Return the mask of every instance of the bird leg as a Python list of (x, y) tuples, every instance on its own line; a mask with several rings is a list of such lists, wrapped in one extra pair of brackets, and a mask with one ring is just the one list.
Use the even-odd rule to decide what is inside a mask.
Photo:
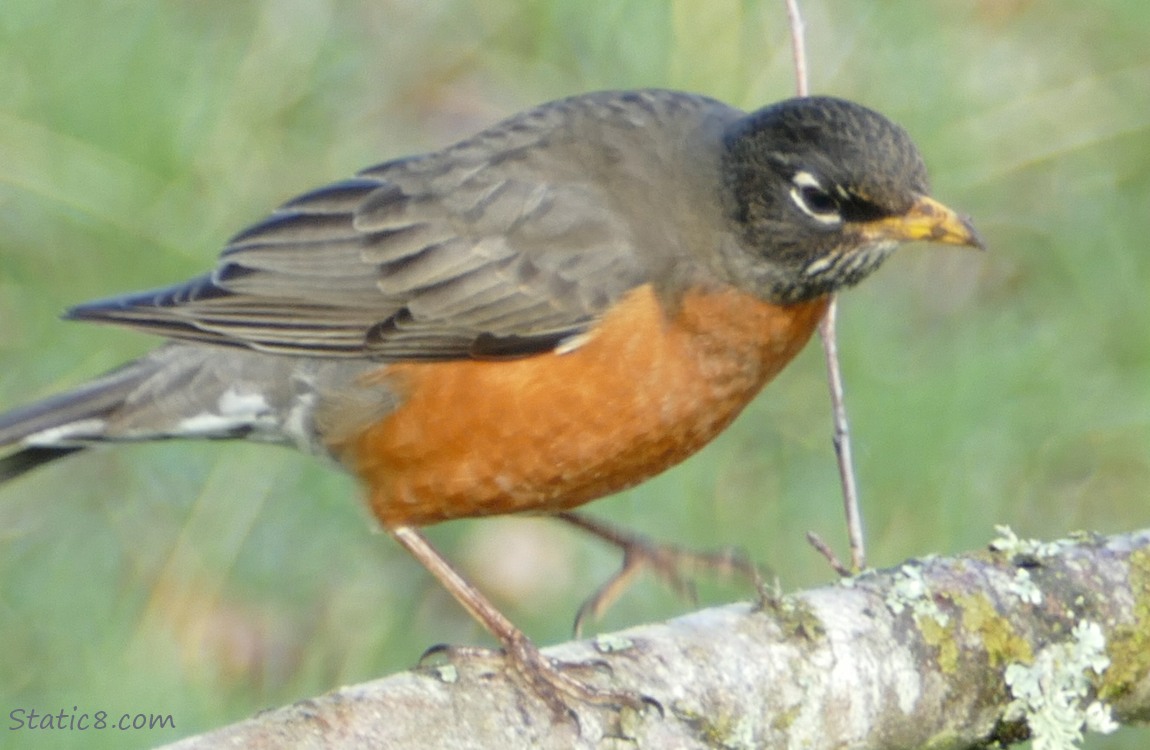
[(591, 595), (579, 608), (574, 625), (575, 636), (579, 636), (588, 617), (599, 619), (627, 589), (635, 576), (645, 568), (649, 568), (678, 595), (694, 604), (697, 600), (695, 588), (691, 579), (701, 570), (710, 570), (725, 578), (737, 573), (758, 585), (761, 579), (757, 568), (740, 550), (728, 548), (715, 552), (699, 552), (668, 544), (662, 544), (576, 512), (555, 513), (556, 518), (571, 524), (621, 549), (623, 553), (623, 561), (620, 569)]
[(635, 693), (603, 690), (588, 685), (564, 673), (563, 668), (575, 666), (558, 663), (542, 654), (538, 647), (469, 582), (435, 549), (421, 532), (411, 526), (397, 526), (387, 531), (436, 578), (463, 607), (499, 641), (517, 680), (544, 701), (557, 718), (566, 717), (578, 723), (577, 715), (570, 705), (570, 699), (586, 704), (617, 707), (628, 707), (641, 711), (651, 700)]

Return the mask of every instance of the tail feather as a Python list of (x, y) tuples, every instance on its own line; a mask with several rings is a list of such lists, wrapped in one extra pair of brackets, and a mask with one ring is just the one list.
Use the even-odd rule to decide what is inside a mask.
[(0, 415), (0, 448), (27, 441), (35, 443), (37, 435), (60, 429), (69, 425), (101, 418), (120, 405), (131, 391), (135, 389), (143, 376), (139, 362), (133, 362), (75, 389), (11, 411)]
[[(244, 349), (171, 343), (73, 390), (0, 415), (0, 484), (95, 443), (153, 440), (173, 438), (200, 439), (244, 438), (290, 445), (312, 453), (324, 452), (311, 420), (320, 397), (317, 385), (356, 384), (363, 372), (378, 366), (369, 361), (319, 360), (291, 357), (274, 357)], [(373, 390), (366, 394), (370, 408), (386, 408), (389, 403)]]
[(17, 450), (0, 458), (0, 483), (6, 482), (44, 464), (82, 450), (85, 442), (99, 439), (107, 415), (120, 407), (128, 396), (153, 369), (142, 360), (128, 364), (76, 389), (0, 415), (0, 450), (17, 445)]
[(13, 454), (0, 458), (0, 484), (16, 478), (31, 470), (54, 460), (67, 456), (84, 449), (81, 445), (69, 447), (33, 447), (25, 448)]

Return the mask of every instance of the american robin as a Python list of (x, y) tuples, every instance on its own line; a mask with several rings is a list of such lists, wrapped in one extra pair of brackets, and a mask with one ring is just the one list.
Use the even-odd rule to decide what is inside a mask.
[(621, 698), (580, 683), (543, 657), (534, 644), (431, 547), (419, 527), (451, 519), (522, 512), (558, 513), (641, 482), (686, 458), (714, 437), (807, 342), (835, 291), (864, 279), (904, 240), (981, 245), (971, 222), (929, 197), (924, 161), (904, 130), (870, 109), (829, 96), (791, 99), (748, 113), (701, 96), (660, 89), (579, 95), (533, 108), (439, 152), (389, 161), (293, 199), (231, 239), (213, 271), (176, 286), (97, 301), (71, 309), (67, 319), (119, 324), (168, 337), (169, 343), (70, 392), (0, 415), (0, 481), (97, 443), (168, 438), (239, 438), (283, 444), (335, 459), (363, 482), (374, 517), (502, 643), (514, 671), (555, 709), (568, 696), (599, 703)]

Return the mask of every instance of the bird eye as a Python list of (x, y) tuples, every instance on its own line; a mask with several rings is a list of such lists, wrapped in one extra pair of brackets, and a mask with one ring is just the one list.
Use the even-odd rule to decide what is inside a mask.
[(809, 210), (817, 214), (832, 213), (836, 212), (838, 207), (835, 198), (825, 191), (815, 187), (804, 187), (799, 190), (801, 200)]
[(808, 172), (803, 171), (796, 174), (792, 180), (793, 184), (790, 193), (792, 199), (802, 211), (821, 223), (828, 224), (837, 224), (842, 222), (839, 203), (835, 196), (822, 187), (816, 178)]

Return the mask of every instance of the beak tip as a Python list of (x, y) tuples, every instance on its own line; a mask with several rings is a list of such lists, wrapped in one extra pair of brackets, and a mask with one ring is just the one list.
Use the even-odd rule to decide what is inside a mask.
[(961, 216), (961, 223), (966, 232), (965, 244), (975, 249), (986, 252), (989, 249), (985, 239), (974, 225), (972, 219), (968, 216)]

